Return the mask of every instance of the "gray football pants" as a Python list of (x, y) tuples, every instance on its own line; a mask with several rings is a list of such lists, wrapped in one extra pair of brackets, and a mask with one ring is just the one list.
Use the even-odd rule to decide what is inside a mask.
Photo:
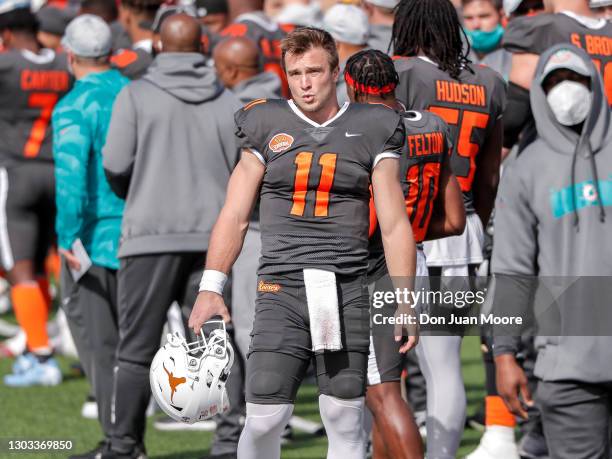
[(109, 438), (111, 429), (111, 405), (115, 356), (119, 339), (117, 309), (117, 286), (116, 271), (93, 265), (77, 283), (74, 282), (64, 260), (62, 260), (61, 284), (62, 304), (79, 357), (98, 404), (98, 419), (105, 437)]
[(540, 381), (537, 389), (536, 400), (540, 408), (546, 441), (548, 446), (550, 459), (610, 459), (611, 447), (612, 382), (604, 384), (590, 384), (573, 381), (550, 382)]
[(151, 395), (149, 379), (149, 371), (150, 365), (159, 347), (162, 332), (170, 305), (175, 301), (179, 303), (184, 313), (188, 314), (195, 301), (205, 261), (205, 253), (191, 252), (133, 256), (122, 258), (118, 277), (118, 294), (119, 340), (114, 378), (111, 447), (113, 451), (127, 454), (143, 444), (146, 421), (146, 411)]

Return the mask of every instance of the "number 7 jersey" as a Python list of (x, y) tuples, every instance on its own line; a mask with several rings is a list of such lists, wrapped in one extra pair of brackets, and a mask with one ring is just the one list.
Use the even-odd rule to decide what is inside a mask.
[(463, 69), (458, 80), (454, 79), (427, 58), (418, 57), (396, 59), (394, 63), (400, 79), (396, 92), (397, 98), (410, 110), (428, 110), (440, 116), (449, 126), (451, 140), (453, 147), (451, 158), (451, 166), (463, 193), (467, 213), (474, 212), (472, 188), (476, 171), (476, 159), (491, 133), (496, 122), (502, 116), (506, 102), (506, 83), (498, 73), (487, 67), (479, 65), (472, 65), (473, 72), (468, 69)]
[(262, 252), (259, 274), (287, 273), (296, 272), (308, 267), (315, 267), (346, 275), (364, 274), (367, 270), (370, 184), (371, 173), (377, 162), (386, 157), (399, 158), (405, 143), (405, 127), (398, 113), (382, 105), (345, 104), (335, 117), (322, 124), (315, 123), (304, 115), (292, 101), (280, 100), (256, 100), (237, 112), (235, 119), (240, 146), (256, 155), (266, 168), (260, 193), (260, 223), (262, 234)]
[(52, 135), (50, 123), (53, 109), (58, 100), (71, 88), (72, 78), (68, 72), (66, 56), (57, 54), (50, 49), (44, 49), (38, 54), (25, 50), (10, 50), (0, 54), (0, 164), (4, 167), (19, 161), (32, 160), (52, 161)]

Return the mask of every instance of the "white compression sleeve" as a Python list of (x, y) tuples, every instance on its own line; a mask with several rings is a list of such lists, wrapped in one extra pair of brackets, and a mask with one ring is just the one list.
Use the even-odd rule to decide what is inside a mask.
[(327, 459), (363, 459), (365, 455), (366, 444), (365, 437), (365, 432), (363, 426), (363, 421), (365, 402), (365, 398), (361, 397), (347, 400), (325, 395), (319, 395), (319, 408), (329, 442)]
[(465, 422), (466, 410), (466, 395), (462, 375), (460, 358), (461, 336), (434, 336), (422, 335), (416, 349), (421, 369), (426, 379), (427, 393), (427, 438), (436, 440), (427, 442), (427, 457), (439, 459), (454, 459), (460, 444)]
[(246, 421), (239, 441), (237, 455), (238, 459), (259, 459), (263, 458), (276, 459), (280, 459), (281, 439), (281, 435), (291, 416), (294, 406), (290, 404), (279, 404), (269, 405), (246, 403)]

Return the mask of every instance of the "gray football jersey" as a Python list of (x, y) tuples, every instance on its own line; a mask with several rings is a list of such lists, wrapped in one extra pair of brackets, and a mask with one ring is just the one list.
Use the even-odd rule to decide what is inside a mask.
[(273, 22), (262, 12), (241, 14), (236, 20), (221, 31), (221, 38), (232, 37), (246, 37), (252, 40), (258, 45), (264, 71), (274, 73), (281, 79), (283, 95), (289, 97), (289, 92), (285, 73), (282, 69), (281, 60), (281, 42), (287, 34), (287, 30)]
[(516, 18), (510, 21), (504, 35), (503, 44), (504, 48), (510, 52), (540, 54), (554, 45), (561, 43), (570, 43), (586, 51), (589, 55), (601, 73), (608, 102), (612, 105), (612, 23), (604, 20), (600, 22), (601, 27), (592, 28), (563, 13), (555, 14), (541, 14), (534, 16)]
[(52, 161), (52, 140), (51, 117), (53, 109), (58, 100), (69, 90), (72, 84), (72, 78), (68, 72), (66, 56), (46, 49), (39, 54), (35, 54), (29, 51), (10, 50), (0, 54), (0, 163), (5, 167), (18, 161), (33, 160)]
[(154, 59), (151, 53), (141, 48), (135, 49), (119, 49), (111, 58), (111, 65), (123, 74), (126, 77), (132, 80), (140, 78), (145, 74)]
[(502, 116), (506, 103), (506, 83), (498, 73), (483, 65), (472, 65), (472, 71), (465, 69), (461, 72), (459, 79), (455, 80), (433, 63), (417, 57), (396, 59), (395, 64), (400, 80), (396, 92), (397, 98), (410, 110), (428, 110), (440, 116), (449, 125), (451, 142), (453, 146), (451, 157), (451, 167), (457, 178), (463, 194), (467, 212), (474, 212), (472, 187), (476, 171), (476, 158), (491, 133), (496, 122)]
[[(442, 118), (432, 113), (425, 111), (408, 111), (401, 113), (406, 131), (406, 140), (400, 160), (400, 181), (405, 198), (406, 210), (412, 226), (414, 237), (417, 243), (424, 241), (432, 215), (435, 201), (439, 191), (439, 181), (443, 165), (448, 161), (452, 148), (449, 136), (449, 128)], [(381, 235), (376, 220), (371, 217), (368, 269), (368, 276), (370, 281), (378, 280), (386, 271), (385, 258)], [(372, 199), (371, 204), (371, 211), (375, 213)]]
[(237, 134), (241, 147), (253, 151), (265, 165), (266, 169), (260, 193), (260, 223), (262, 234), (262, 252), (259, 274), (286, 273), (299, 271), (307, 267), (315, 267), (346, 275), (364, 274), (367, 269), (370, 185), (371, 173), (377, 161), (384, 156), (399, 157), (405, 142), (405, 129), (400, 117), (396, 112), (382, 105), (345, 104), (336, 117), (321, 125), (306, 118), (291, 101), (278, 100), (256, 100), (236, 113)]

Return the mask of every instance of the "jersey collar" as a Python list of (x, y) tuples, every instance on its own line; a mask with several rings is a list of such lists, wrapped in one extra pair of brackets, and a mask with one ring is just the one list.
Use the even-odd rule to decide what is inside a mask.
[(437, 67), (438, 67), (438, 64), (436, 63), (431, 59), (427, 56), (423, 55), (419, 55), (416, 57)]
[(21, 52), (22, 56), (32, 62), (40, 65), (45, 64), (52, 62), (55, 57), (55, 53), (52, 49), (42, 48), (38, 54), (26, 49), (22, 49)]
[(597, 19), (597, 18), (588, 17), (580, 15), (570, 11), (564, 10), (559, 13), (570, 17), (580, 23), (584, 26), (591, 29), (597, 30), (603, 28), (607, 23), (606, 19), (601, 18)]
[(136, 50), (140, 49), (150, 54), (152, 53), (153, 40), (151, 39), (145, 39), (138, 41), (132, 45), (132, 49)]
[(350, 104), (349, 102), (345, 102), (336, 115), (322, 124), (317, 123), (306, 116), (296, 105), (292, 99), (288, 101), (289, 106), (296, 115), (306, 122), (314, 127), (326, 127), (339, 118), (346, 112)]

